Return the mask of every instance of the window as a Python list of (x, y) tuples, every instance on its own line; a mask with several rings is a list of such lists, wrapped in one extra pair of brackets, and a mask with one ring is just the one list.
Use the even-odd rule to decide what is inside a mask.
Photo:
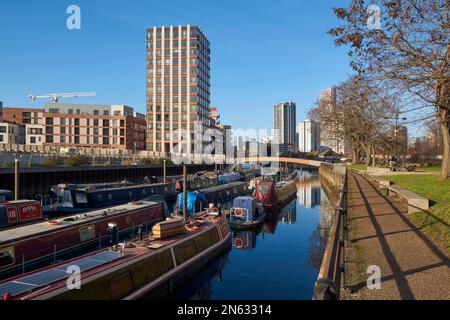
[(49, 113), (52, 114), (59, 114), (59, 109), (57, 108), (49, 108)]
[(49, 125), (53, 125), (53, 118), (51, 118), (47, 117), (46, 120), (46, 124)]
[[(95, 229), (95, 225), (91, 225), (89, 226), (83, 227), (79, 229), (80, 239), (81, 242), (83, 242), (95, 239), (96, 234)], [(78, 201), (78, 193), (77, 195), (77, 203)], [(81, 197), (80, 200), (83, 200)], [(82, 201), (81, 203), (83, 203)]]
[(6, 133), (7, 131), (6, 130), (6, 126), (0, 126), (0, 133)]
[(95, 115), (99, 115), (99, 110), (94, 110), (93, 113)]
[(14, 248), (12, 247), (8, 247), (0, 249), (0, 269), (14, 264), (15, 263)]
[(45, 142), (48, 143), (53, 143), (53, 136), (47, 135), (46, 138)]

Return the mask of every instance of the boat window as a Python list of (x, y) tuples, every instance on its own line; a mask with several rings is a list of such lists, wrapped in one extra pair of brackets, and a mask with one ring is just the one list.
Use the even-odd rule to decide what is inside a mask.
[(112, 200), (113, 197), (111, 193), (109, 194), (108, 195), (108, 199), (111, 200)]
[(267, 194), (269, 191), (269, 187), (267, 186), (259, 186), (259, 189), (262, 194)]
[(142, 191), (143, 196), (144, 195), (146, 194), (146, 190), (144, 188)]
[(102, 195), (98, 195), (98, 197), (97, 197), (99, 202), (101, 202), (103, 200)]
[(14, 264), (15, 262), (14, 252), (14, 248), (12, 247), (7, 247), (5, 248), (1, 248), (0, 251), (0, 269)]
[(132, 191), (129, 191), (129, 197), (132, 197), (133, 195)]
[(63, 203), (68, 204), (73, 204), (72, 199), (71, 191), (69, 190), (65, 191), (64, 190), (63, 197)]
[(81, 242), (83, 242), (95, 239), (96, 234), (95, 233), (95, 225), (88, 225), (90, 226), (83, 227), (79, 229), (80, 239)]
[(87, 198), (87, 194), (78, 192), (76, 194), (76, 202), (82, 204), (86, 204), (88, 203)]

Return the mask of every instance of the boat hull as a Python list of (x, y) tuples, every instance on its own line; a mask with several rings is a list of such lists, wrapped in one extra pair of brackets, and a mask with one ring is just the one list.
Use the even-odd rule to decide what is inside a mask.
[(216, 224), (197, 233), (189, 236), (182, 240), (138, 256), (125, 261), (103, 267), (89, 275), (81, 278), (81, 290), (69, 290), (65, 285), (48, 292), (42, 292), (29, 299), (44, 300), (112, 300), (123, 299), (128, 300), (147, 299), (159, 296), (173, 289), (173, 288), (224, 251), (231, 247), (231, 233), (225, 218), (221, 218)]

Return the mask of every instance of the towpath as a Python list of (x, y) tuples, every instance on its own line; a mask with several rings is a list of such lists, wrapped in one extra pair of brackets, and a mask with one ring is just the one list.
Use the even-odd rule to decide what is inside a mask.
[[(348, 179), (348, 216), (349, 230), (348, 241), (346, 245), (346, 285), (349, 289), (345, 295), (345, 299), (405, 299), (450, 299), (450, 254), (447, 249), (434, 242), (420, 231), (408, 218), (407, 204), (400, 200), (383, 195), (378, 188), (362, 175), (351, 172)], [(366, 284), (367, 278), (371, 275), (366, 273), (369, 266), (379, 266), (381, 270), (381, 289), (368, 289)]]

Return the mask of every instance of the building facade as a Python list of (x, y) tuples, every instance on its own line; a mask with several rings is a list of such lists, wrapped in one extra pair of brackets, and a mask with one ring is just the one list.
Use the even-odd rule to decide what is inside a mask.
[(145, 115), (134, 112), (133, 108), (122, 105), (65, 104), (61, 103), (46, 103), (44, 109), (4, 108), (4, 117), (7, 121), (24, 127), (24, 138), (22, 143), (33, 145), (46, 145), (67, 147), (117, 148), (123, 150), (130, 150), (134, 151), (145, 150), (145, 132), (146, 126)]
[(203, 147), (209, 143), (203, 141), (200, 133), (210, 127), (210, 43), (198, 26), (154, 27), (147, 30), (147, 56), (146, 91), (147, 119), (147, 150), (162, 153), (194, 154), (202, 151)]
[[(338, 154), (343, 155), (349, 155), (350, 151), (346, 142), (334, 133), (333, 126), (340, 126), (336, 122), (335, 124), (331, 124), (331, 128), (327, 128), (323, 126), (321, 127), (320, 138), (320, 143), (323, 150), (327, 148), (331, 149)], [(324, 90), (321, 92), (319, 102), (322, 106), (326, 107), (330, 112), (334, 112), (337, 107), (337, 91), (335, 87), (333, 87)]]
[(297, 125), (298, 149), (301, 152), (306, 152), (315, 151), (319, 149), (320, 143), (320, 127), (319, 123), (309, 119), (307, 119)]
[(284, 102), (275, 105), (273, 113), (274, 125), (274, 143), (280, 145), (280, 152), (289, 151), (293, 151), (297, 148), (296, 121), (296, 104), (293, 102)]

